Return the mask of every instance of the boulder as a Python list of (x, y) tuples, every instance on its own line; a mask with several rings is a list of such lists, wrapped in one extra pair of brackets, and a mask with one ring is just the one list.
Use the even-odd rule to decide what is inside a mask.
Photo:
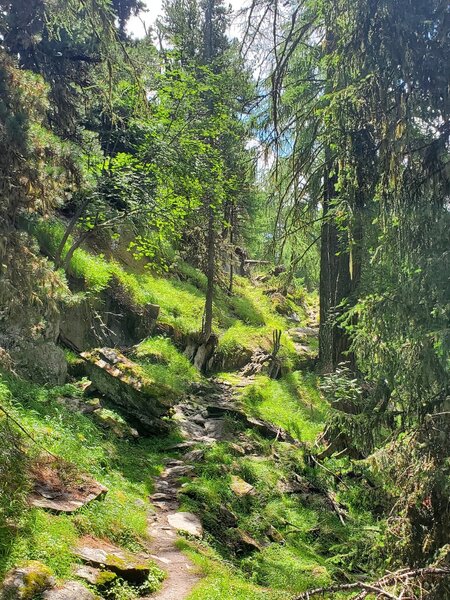
[(201, 538), (203, 534), (203, 528), (200, 520), (197, 516), (192, 513), (188, 512), (178, 512), (167, 515), (168, 524), (173, 528), (179, 531), (185, 532), (195, 537)]
[(117, 574), (125, 580), (136, 585), (140, 585), (145, 582), (150, 572), (149, 556), (141, 554), (134, 554), (102, 540), (88, 537), (83, 539), (73, 553), (85, 563), (96, 568), (102, 568)]
[(43, 600), (96, 600), (97, 596), (80, 583), (76, 581), (68, 581), (61, 587), (48, 590), (42, 595)]
[(230, 485), (231, 489), (237, 496), (242, 497), (255, 494), (255, 487), (245, 481), (239, 477), (233, 475), (231, 478), (231, 483)]
[(31, 600), (40, 594), (45, 590), (53, 586), (55, 582), (50, 569), (42, 563), (35, 561), (29, 561), (26, 565), (15, 568), (7, 573), (0, 589), (0, 600)]
[(116, 350), (108, 348), (98, 348), (88, 352), (84, 352), (80, 355), (86, 362), (86, 368), (93, 387), (108, 398), (125, 413), (138, 421), (142, 429), (149, 432), (164, 431), (168, 430), (168, 424), (161, 419), (168, 413), (175, 400), (174, 391), (164, 384), (156, 381), (149, 377), (141, 367)]
[(63, 350), (52, 341), (41, 341), (30, 343), (23, 342), (15, 349), (10, 353), (15, 365), (16, 370), (24, 377), (34, 382), (43, 384), (60, 385), (65, 382), (67, 374), (67, 362)]

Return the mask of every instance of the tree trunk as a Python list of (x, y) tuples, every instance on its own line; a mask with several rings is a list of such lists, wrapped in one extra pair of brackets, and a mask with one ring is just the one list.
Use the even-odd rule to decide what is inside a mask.
[(230, 266), (229, 281), (229, 285), (228, 290), (231, 295), (233, 291), (234, 264), (234, 247), (233, 249), (234, 241), (234, 220), (235, 214), (234, 209), (234, 205), (231, 206), (230, 223), (230, 245), (231, 249), (230, 254)]
[(215, 273), (215, 229), (214, 208), (210, 205), (209, 210), (208, 230), (207, 249), (208, 256), (207, 261), (207, 287), (203, 320), (202, 333), (204, 344), (208, 341), (212, 332), (213, 308), (214, 285)]
[(90, 200), (86, 198), (84, 202), (77, 209), (71, 219), (65, 231), (58, 247), (55, 254), (55, 268), (57, 269), (61, 267), (63, 262), (63, 254), (64, 248), (70, 236), (73, 232), (79, 220), (87, 206)]
[[(321, 371), (326, 373), (335, 370), (339, 363), (346, 361), (354, 362), (349, 353), (351, 341), (345, 330), (337, 324), (341, 302), (350, 296), (352, 289), (352, 281), (350, 269), (350, 258), (347, 241), (344, 236), (345, 232), (339, 231), (333, 213), (333, 202), (337, 197), (336, 186), (338, 179), (337, 165), (332, 157), (330, 147), (325, 148), (323, 208), (323, 216), (321, 232), (320, 283), (319, 291), (320, 307), (319, 350), (319, 366)], [(327, 27), (326, 38), (326, 51), (329, 55), (335, 50), (336, 41), (332, 30)], [(334, 91), (334, 68), (330, 67), (327, 72), (327, 93)]]
[[(207, 288), (203, 318), (202, 329), (203, 342), (207, 343), (212, 333), (213, 307), (214, 286), (215, 272), (215, 221), (214, 208), (212, 205), (212, 200), (208, 195), (205, 199), (207, 208), (208, 220), (207, 249)], [(205, 27), (203, 45), (204, 61), (207, 66), (211, 63), (213, 56), (213, 14), (214, 0), (207, 0), (205, 10)], [(211, 115), (214, 110), (214, 101), (209, 90), (207, 101), (208, 111)]]

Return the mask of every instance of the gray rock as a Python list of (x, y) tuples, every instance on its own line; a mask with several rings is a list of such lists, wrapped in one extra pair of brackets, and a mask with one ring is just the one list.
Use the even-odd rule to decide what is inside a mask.
[(196, 449), (189, 452), (184, 455), (184, 460), (188, 462), (193, 462), (193, 463), (201, 461), (204, 457), (205, 451), (202, 449)]
[(201, 538), (203, 534), (203, 528), (200, 520), (197, 516), (192, 513), (188, 512), (177, 512), (168, 515), (167, 519), (171, 527), (179, 531), (185, 532), (195, 537)]
[(124, 579), (135, 584), (143, 584), (149, 575), (149, 559), (146, 555), (140, 554), (134, 554), (104, 541), (92, 538), (85, 538), (74, 551), (74, 554), (84, 562), (90, 566), (104, 568), (118, 574)]
[(162, 476), (165, 478), (179, 477), (191, 475), (194, 469), (194, 467), (190, 465), (186, 465), (182, 464), (184, 465), (179, 465), (167, 468)]
[(42, 341), (39, 343), (22, 344), (16, 351), (11, 352), (11, 355), (16, 364), (17, 370), (25, 377), (37, 383), (41, 383), (55, 385), (60, 385), (65, 382), (67, 374), (67, 362), (63, 350), (51, 341)]
[(29, 561), (25, 566), (15, 568), (8, 572), (0, 588), (0, 600), (31, 600), (48, 588), (52, 587), (55, 581), (49, 568), (40, 562), (34, 561)]
[(76, 581), (68, 581), (63, 587), (47, 590), (43, 595), (43, 600), (95, 600), (96, 596), (93, 593), (80, 583)]

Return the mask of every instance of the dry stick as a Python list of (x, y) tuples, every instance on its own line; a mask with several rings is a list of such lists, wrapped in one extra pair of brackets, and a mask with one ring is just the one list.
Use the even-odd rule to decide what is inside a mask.
[(0, 409), (6, 416), (9, 419), (36, 445), (42, 449), (51, 456), (56, 459), (59, 458), (47, 449), (41, 444), (37, 442), (29, 432), (2, 406), (0, 404)]
[(328, 587), (317, 588), (303, 593), (292, 600), (309, 600), (315, 596), (344, 591), (359, 590), (363, 590), (363, 594), (373, 592), (394, 600), (398, 600), (397, 597), (382, 589), (380, 586), (387, 585), (392, 585), (403, 580), (407, 581), (411, 578), (417, 578), (426, 576), (437, 577), (441, 577), (450, 576), (450, 569), (433, 567), (424, 567), (426, 568), (412, 570), (402, 569), (398, 571), (387, 575), (375, 582), (367, 584), (363, 582), (358, 582), (347, 584), (339, 584)]

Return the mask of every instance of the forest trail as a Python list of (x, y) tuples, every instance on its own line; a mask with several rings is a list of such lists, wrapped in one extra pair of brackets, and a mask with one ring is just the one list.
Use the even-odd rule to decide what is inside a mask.
[(167, 575), (162, 588), (156, 593), (148, 597), (155, 600), (180, 600), (188, 597), (199, 578), (194, 566), (191, 562), (176, 546), (177, 534), (168, 519), (170, 515), (176, 514), (179, 507), (177, 499), (178, 486), (173, 475), (173, 466), (168, 465), (161, 475), (155, 482), (155, 494), (153, 494), (155, 510), (149, 513), (149, 532), (152, 538), (152, 542), (149, 548), (151, 556)]
[(181, 486), (180, 478), (190, 476), (193, 471), (193, 463), (201, 458), (202, 451), (194, 448), (197, 443), (212, 444), (227, 438), (225, 421), (227, 412), (231, 410), (238, 410), (231, 400), (232, 390), (228, 385), (212, 381), (206, 384), (198, 385), (194, 392), (175, 407), (175, 417), (185, 441), (173, 448), (185, 452), (180, 459), (169, 459), (162, 474), (155, 479), (155, 491), (151, 498), (154, 509), (149, 512), (149, 525), (148, 530), (152, 540), (149, 550), (151, 556), (167, 574), (166, 578), (160, 591), (148, 597), (154, 600), (179, 600), (187, 598), (200, 578), (194, 565), (177, 546), (177, 530), (182, 530), (184, 523), (190, 534), (196, 537), (201, 537), (202, 529), (200, 521), (190, 513), (179, 512), (178, 492)]

